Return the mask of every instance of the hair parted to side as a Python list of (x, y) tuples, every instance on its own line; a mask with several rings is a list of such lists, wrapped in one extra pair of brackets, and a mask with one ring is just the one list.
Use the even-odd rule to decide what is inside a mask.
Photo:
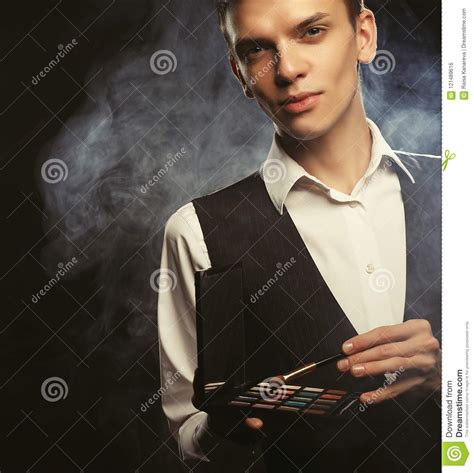
[[(215, 0), (216, 9), (218, 14), (220, 28), (223, 34), (228, 45), (230, 46), (230, 39), (226, 27), (226, 16), (228, 11), (229, 5), (238, 1), (239, 0)], [(356, 20), (359, 15), (365, 7), (364, 0), (344, 0), (347, 6), (350, 20), (354, 30), (356, 26)]]

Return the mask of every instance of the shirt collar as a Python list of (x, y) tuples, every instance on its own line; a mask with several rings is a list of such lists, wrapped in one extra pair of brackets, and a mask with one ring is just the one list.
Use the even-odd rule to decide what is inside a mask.
[[(311, 175), (299, 164), (284, 151), (278, 141), (275, 133), (273, 139), (267, 158), (260, 169), (260, 174), (265, 183), (267, 191), (277, 211), (282, 215), (283, 213), (283, 207), (288, 194), (291, 190), (296, 182), (303, 178), (311, 180), (324, 190), (329, 191), (329, 187), (317, 178)], [(413, 184), (415, 182), (414, 178), (397, 155), (391, 148), (385, 140), (376, 124), (367, 117), (367, 122), (373, 139), (371, 160), (363, 179), (369, 178), (377, 169), (380, 165), (383, 159), (392, 159), (407, 175)]]

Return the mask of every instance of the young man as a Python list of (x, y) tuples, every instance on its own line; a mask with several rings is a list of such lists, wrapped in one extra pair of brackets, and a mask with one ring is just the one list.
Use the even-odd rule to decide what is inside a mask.
[[(392, 151), (375, 124), (365, 116), (359, 84), (359, 64), (369, 64), (376, 54), (377, 32), (374, 15), (358, 0), (233, 0), (217, 3), (221, 27), (229, 48), (230, 65), (246, 96), (254, 100), (275, 125), (275, 136), (267, 158), (260, 170), (233, 185), (197, 199), (177, 210), (166, 224), (161, 265), (164, 288), (170, 273), (176, 278), (171, 290), (159, 292), (158, 313), (162, 383), (168, 385), (161, 402), (184, 459), (212, 460), (226, 436), (242, 457), (241, 437), (252, 440), (266, 428), (259, 418), (248, 419), (240, 427), (223, 425), (192, 405), (194, 371), (197, 365), (196, 356), (194, 273), (214, 267), (224, 267), (239, 261), (243, 262), (247, 303), (282, 263), (294, 257), (297, 264), (249, 309), (255, 321), (252, 339), (246, 340), (250, 353), (260, 352), (247, 366), (258, 374), (263, 363), (267, 373), (278, 373), (343, 350), (348, 357), (318, 374), (317, 382), (362, 392), (360, 400), (371, 414), (341, 428), (316, 433), (304, 439), (290, 429), (274, 439), (264, 435), (248, 449), (248, 465), (263, 459), (268, 471), (405, 472), (440, 472), (440, 412), (437, 400), (440, 386), (440, 159)], [(178, 380), (168, 384), (165, 374), (180, 372)], [(398, 374), (395, 382), (385, 382), (392, 373)]]

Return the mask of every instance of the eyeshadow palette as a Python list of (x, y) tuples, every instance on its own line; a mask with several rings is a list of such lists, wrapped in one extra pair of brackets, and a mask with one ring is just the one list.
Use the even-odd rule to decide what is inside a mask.
[[(252, 317), (246, 317), (243, 290), (244, 282), (242, 261), (225, 267), (195, 273), (197, 357), (198, 365), (194, 374), (193, 385), (194, 389), (193, 404), (197, 409), (208, 412), (225, 421), (239, 420), (248, 415), (261, 418), (264, 422), (266, 431), (278, 431), (286, 426), (292, 425), (294, 429), (312, 424), (318, 426), (327, 422), (336, 425), (339, 419), (344, 422), (358, 412), (360, 393), (346, 391), (341, 388), (329, 388), (326, 380), (325, 386), (318, 386), (317, 375), (307, 378), (299, 384), (295, 380), (284, 384), (274, 378), (265, 378), (264, 374), (286, 371), (301, 361), (274, 358), (275, 351), (267, 347), (272, 356), (252, 357), (251, 341), (259, 338), (257, 325), (252, 324)], [(327, 353), (328, 360), (337, 358)]]
[(359, 393), (349, 392), (345, 390), (282, 384), (276, 387), (264, 382), (249, 385), (243, 389), (223, 389), (223, 382), (205, 384), (205, 393), (204, 410), (211, 410), (218, 407), (221, 413), (223, 409), (238, 409), (244, 414), (261, 418), (266, 425), (270, 421), (271, 426), (278, 428), (282, 418), (289, 422), (296, 417), (304, 417), (310, 424), (314, 422), (320, 423), (322, 419), (346, 418), (354, 415), (359, 405)]

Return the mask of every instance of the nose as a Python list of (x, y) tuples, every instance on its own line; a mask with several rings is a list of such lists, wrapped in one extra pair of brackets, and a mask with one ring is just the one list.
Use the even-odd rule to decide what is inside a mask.
[(292, 83), (300, 77), (305, 77), (307, 73), (308, 64), (303, 58), (299, 56), (295, 48), (290, 45), (284, 49), (279, 50), (277, 54), (276, 75), (275, 80), (276, 78), (277, 85), (285, 85), (289, 83)]

